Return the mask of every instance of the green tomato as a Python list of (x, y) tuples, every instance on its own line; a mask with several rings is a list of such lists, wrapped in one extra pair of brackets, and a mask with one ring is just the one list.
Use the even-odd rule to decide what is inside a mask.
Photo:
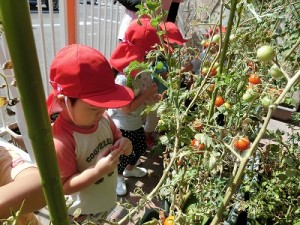
[(212, 39), (212, 42), (219, 43), (220, 39), (220, 34), (215, 34)]
[(270, 69), (269, 72), (270, 73), (272, 77), (277, 78), (279, 78), (283, 76), (283, 73), (275, 63)]
[(231, 105), (227, 102), (224, 103), (225, 108), (230, 109), (231, 107)]
[(260, 61), (265, 62), (271, 61), (275, 56), (275, 52), (272, 47), (268, 45), (265, 45), (261, 47), (257, 50), (257, 57)]
[(163, 69), (164, 65), (162, 62), (158, 61), (156, 64), (156, 69), (159, 70)]
[(251, 90), (247, 90), (249, 91), (246, 91), (242, 97), (243, 101), (247, 102), (247, 103), (251, 102), (258, 97), (258, 94)]
[(272, 101), (268, 96), (264, 96), (261, 100), (261, 102), (264, 108), (265, 106), (265, 108), (270, 107), (268, 106), (272, 104)]

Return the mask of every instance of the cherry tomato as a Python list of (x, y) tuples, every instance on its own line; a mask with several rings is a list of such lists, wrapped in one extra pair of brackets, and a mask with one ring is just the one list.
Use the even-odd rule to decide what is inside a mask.
[(191, 145), (192, 147), (200, 150), (204, 150), (206, 147), (204, 144), (199, 142), (199, 140), (195, 139), (193, 139), (191, 143)]
[(178, 159), (176, 163), (179, 167), (180, 166), (183, 164), (183, 160), (182, 159)]
[(201, 71), (201, 74), (205, 76), (206, 76), (207, 72), (208, 72), (208, 68), (207, 67), (203, 67)]
[(213, 92), (215, 85), (213, 82), (208, 88), (209, 93), (210, 92)]
[(250, 83), (255, 85), (261, 83), (261, 80), (259, 76), (255, 73), (250, 75), (248, 80), (249, 80)]
[(174, 220), (174, 216), (169, 216), (165, 219), (164, 224), (165, 225), (174, 225), (175, 224)]
[(231, 105), (227, 102), (224, 103), (225, 108), (230, 109), (231, 107)]
[(272, 101), (268, 96), (264, 96), (261, 100), (261, 102), (264, 108), (265, 106), (265, 108), (270, 107), (268, 106), (272, 104)]
[(202, 45), (200, 46), (204, 46), (207, 41), (208, 40), (203, 39), (200, 44)]
[(220, 96), (217, 96), (215, 102), (215, 106), (218, 107), (224, 104), (225, 103), (224, 99)]
[(217, 73), (217, 68), (213, 67), (212, 68), (210, 72), (211, 76), (215, 76)]
[(275, 56), (275, 52), (272, 47), (268, 45), (263, 45), (265, 46), (261, 46), (257, 51), (257, 57), (260, 61), (265, 62), (271, 61)]
[(236, 139), (233, 143), (234, 148), (240, 151), (244, 151), (248, 149), (250, 145), (250, 141), (249, 141), (248, 137), (244, 136), (246, 137), (240, 137)]
[(200, 131), (202, 130), (204, 125), (203, 124), (201, 121), (202, 120), (197, 119), (193, 122), (193, 126), (195, 130)]
[(275, 63), (270, 69), (269, 72), (272, 77), (277, 78), (281, 78), (283, 75), (283, 73), (280, 69)]
[(271, 88), (270, 87), (269, 92), (272, 96), (278, 97), (283, 91), (282, 89)]
[(215, 34), (212, 39), (212, 42), (219, 43), (220, 39), (220, 34), (218, 33), (219, 34)]
[(247, 63), (247, 65), (249, 69), (249, 70), (254, 71), (256, 71), (256, 67), (254, 62), (251, 61)]
[(258, 97), (258, 93), (257, 93), (251, 89), (248, 89), (244, 94), (242, 97), (243, 101), (247, 102), (247, 103), (251, 102), (257, 98)]

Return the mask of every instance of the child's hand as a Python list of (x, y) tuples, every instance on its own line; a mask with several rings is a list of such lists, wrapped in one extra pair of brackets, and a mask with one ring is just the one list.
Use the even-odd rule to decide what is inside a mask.
[(143, 95), (145, 95), (146, 98), (153, 98), (154, 95), (158, 94), (158, 88), (156, 83), (152, 83), (149, 88), (145, 91)]
[(119, 158), (122, 153), (121, 149), (113, 146), (108, 146), (110, 147), (106, 147), (99, 155), (97, 159), (98, 159), (96, 166), (98, 170), (102, 172), (104, 174), (108, 174), (114, 171), (117, 166), (118, 166), (119, 162)]
[(122, 153), (120, 154), (129, 155), (132, 153), (132, 143), (128, 138), (122, 137), (118, 139), (114, 144), (114, 146), (118, 146), (118, 147)]

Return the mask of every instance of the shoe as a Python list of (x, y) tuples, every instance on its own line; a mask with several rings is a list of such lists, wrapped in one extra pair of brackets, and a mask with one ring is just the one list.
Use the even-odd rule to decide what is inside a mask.
[(151, 150), (154, 146), (154, 139), (151, 137), (150, 137), (146, 138), (146, 140), (147, 148)]
[(123, 173), (123, 176), (126, 177), (143, 177), (147, 175), (148, 174), (147, 169), (140, 167), (135, 167), (131, 170), (129, 170), (125, 169)]
[(137, 159), (139, 160), (135, 163), (135, 167), (141, 164), (142, 163), (140, 159)]
[(118, 196), (122, 196), (127, 194), (127, 190), (125, 180), (123, 176), (122, 175), (118, 175), (117, 180), (117, 186), (116, 191)]

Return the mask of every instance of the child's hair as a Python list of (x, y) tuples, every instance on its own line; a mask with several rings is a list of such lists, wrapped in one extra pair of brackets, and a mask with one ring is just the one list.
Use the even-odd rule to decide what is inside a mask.
[(74, 106), (78, 98), (68, 97), (68, 98), (70, 101), (72, 106)]

